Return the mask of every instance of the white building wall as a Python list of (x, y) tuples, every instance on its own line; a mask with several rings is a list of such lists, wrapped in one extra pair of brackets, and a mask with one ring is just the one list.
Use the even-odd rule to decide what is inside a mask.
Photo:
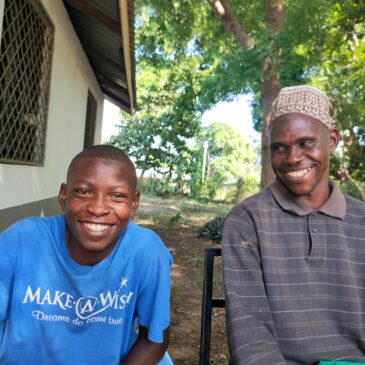
[[(95, 140), (95, 144), (100, 143), (101, 139), (101, 128), (103, 108), (103, 96), (84, 52), (61, 0), (43, 0), (42, 2), (48, 14), (55, 26), (55, 37), (50, 92), (50, 99), (48, 115), (47, 134), (44, 167), (3, 164), (0, 164), (0, 209), (22, 205), (56, 196), (61, 182), (65, 182), (66, 170), (70, 161), (75, 154), (83, 149), (88, 90), (90, 90), (97, 102), (97, 114)], [(2, 21), (2, 10), (4, 0), (0, 0), (0, 13)]]

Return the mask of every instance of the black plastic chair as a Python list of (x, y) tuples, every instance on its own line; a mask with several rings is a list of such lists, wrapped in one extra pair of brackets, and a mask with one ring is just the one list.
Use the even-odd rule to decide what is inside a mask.
[(199, 357), (199, 365), (209, 365), (210, 355), (211, 326), (212, 312), (212, 308), (225, 308), (225, 299), (221, 298), (213, 298), (213, 286), (214, 264), (214, 258), (220, 256), (221, 256), (221, 248), (206, 248), (204, 258), (204, 271), (203, 288), (202, 305), (201, 328), (200, 350)]

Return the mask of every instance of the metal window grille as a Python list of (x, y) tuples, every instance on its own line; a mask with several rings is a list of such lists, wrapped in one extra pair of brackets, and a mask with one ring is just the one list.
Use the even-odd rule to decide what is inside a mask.
[(44, 156), (47, 120), (52, 56), (53, 50), (54, 26), (38, 0), (5, 0), (0, 53), (0, 162), (6, 163), (42, 165), (44, 161)]
[(86, 116), (85, 130), (84, 137), (84, 149), (93, 146), (94, 142), (95, 129), (96, 125), (96, 120), (97, 104), (96, 100), (90, 91), (88, 93), (87, 105)]

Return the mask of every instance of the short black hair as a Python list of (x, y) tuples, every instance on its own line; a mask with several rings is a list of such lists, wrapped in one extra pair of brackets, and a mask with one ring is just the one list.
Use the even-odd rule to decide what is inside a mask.
[(118, 148), (110, 145), (101, 144), (89, 147), (78, 153), (71, 161), (68, 168), (67, 173), (67, 180), (68, 182), (70, 172), (76, 163), (82, 159), (97, 158), (108, 160), (115, 160), (127, 165), (129, 167), (131, 183), (134, 190), (136, 189), (137, 179), (135, 166), (131, 160), (128, 155)]

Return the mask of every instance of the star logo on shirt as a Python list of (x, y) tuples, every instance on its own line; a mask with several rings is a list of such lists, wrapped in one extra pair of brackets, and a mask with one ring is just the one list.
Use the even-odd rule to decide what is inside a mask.
[(126, 278), (122, 278), (122, 281), (121, 279), (119, 290), (123, 288), (125, 286), (127, 286), (128, 281), (128, 277), (124, 277)]

